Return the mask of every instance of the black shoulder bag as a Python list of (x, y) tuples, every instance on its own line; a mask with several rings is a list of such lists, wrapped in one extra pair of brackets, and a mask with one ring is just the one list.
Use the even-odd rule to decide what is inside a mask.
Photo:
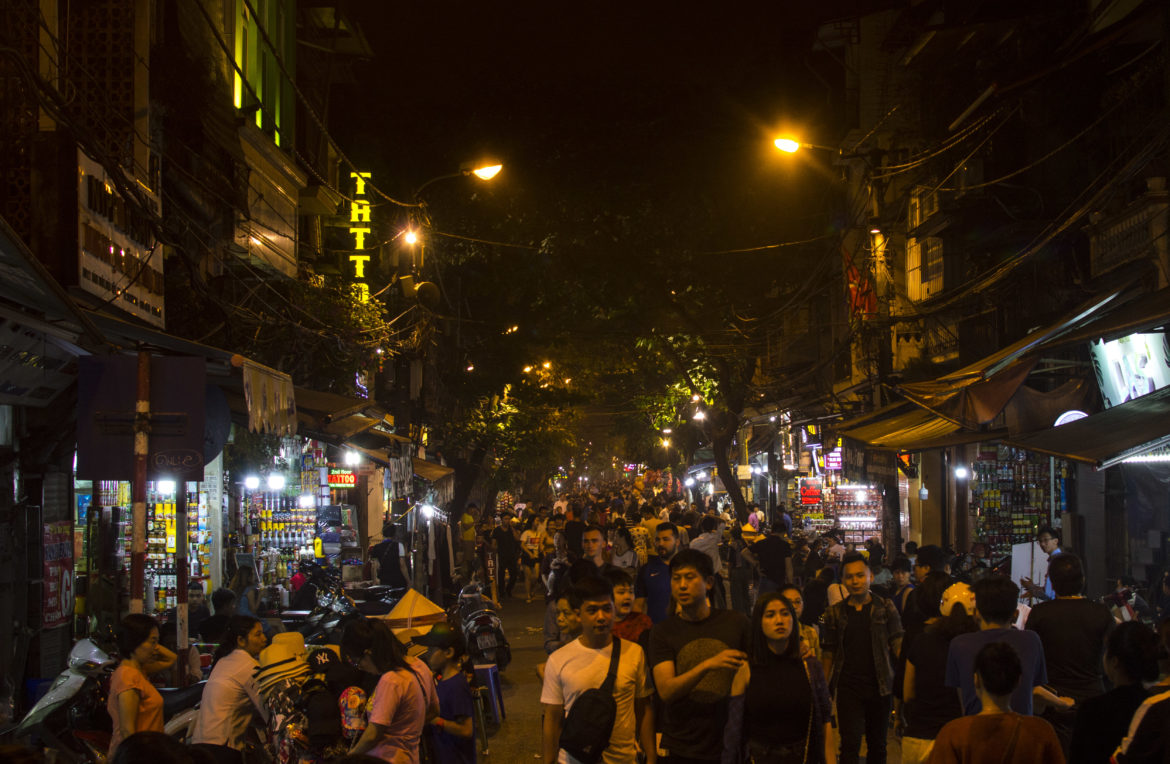
[(559, 747), (586, 764), (597, 764), (609, 743), (616, 719), (617, 710), (613, 690), (619, 665), (621, 638), (614, 638), (611, 659), (607, 676), (600, 688), (586, 690), (576, 699), (565, 718), (559, 741)]

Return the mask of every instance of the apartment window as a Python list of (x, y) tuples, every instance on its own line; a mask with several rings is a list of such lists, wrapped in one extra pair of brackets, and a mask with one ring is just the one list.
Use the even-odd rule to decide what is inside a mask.
[[(295, 33), (289, 27), (293, 23), (292, 0), (235, 0), (233, 6), (233, 53), (237, 70), (233, 77), (233, 96), (236, 109), (254, 111), (255, 125), (271, 136), (278, 146), (290, 140), (292, 133), (294, 104), (292, 84), (287, 81), (281, 71), (281, 66), (290, 73), (295, 71)], [(261, 28), (273, 46), (266, 43)]]

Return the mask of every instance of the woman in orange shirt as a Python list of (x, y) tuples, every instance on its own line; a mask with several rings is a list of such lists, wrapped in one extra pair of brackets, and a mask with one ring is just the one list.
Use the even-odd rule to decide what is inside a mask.
[(154, 618), (141, 614), (130, 614), (123, 620), (118, 646), (123, 658), (111, 678), (109, 697), (107, 707), (113, 722), (113, 730), (109, 752), (111, 758), (121, 741), (139, 731), (164, 731), (163, 704), (162, 697), (147, 678), (151, 674), (168, 669), (176, 662), (176, 654), (159, 644), (159, 626)]

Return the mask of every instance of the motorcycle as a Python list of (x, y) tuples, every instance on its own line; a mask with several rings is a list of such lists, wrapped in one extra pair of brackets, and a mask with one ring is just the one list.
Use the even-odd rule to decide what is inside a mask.
[[(70, 653), (67, 667), (54, 681), (47, 692), (26, 715), (15, 729), (14, 734), (18, 739), (32, 737), (58, 753), (59, 760), (74, 762), (99, 762), (105, 760), (111, 739), (112, 723), (107, 708), (110, 678), (119, 663), (113, 649), (103, 649), (98, 643), (101, 639), (85, 638), (76, 643)], [(202, 695), (204, 682), (183, 688), (161, 688), (166, 733), (185, 743), (192, 733), (198, 713), (196, 707)]]
[(461, 629), (467, 646), (469, 656), (474, 663), (495, 663), (500, 671), (504, 670), (510, 661), (511, 655), (510, 647), (503, 630), (502, 621), (489, 599), (484, 596), (483, 585), (477, 581), (472, 581), (460, 591), (457, 602), (449, 614), (449, 619)]
[(316, 606), (300, 621), (286, 620), (286, 626), (294, 628), (304, 635), (306, 644), (337, 644), (346, 625), (351, 621), (369, 616), (385, 616), (401, 598), (406, 590), (385, 586), (373, 586), (363, 590), (364, 599), (358, 602), (344, 588), (339, 578), (325, 569), (317, 568), (310, 573), (310, 582), (306, 584), (316, 587)]

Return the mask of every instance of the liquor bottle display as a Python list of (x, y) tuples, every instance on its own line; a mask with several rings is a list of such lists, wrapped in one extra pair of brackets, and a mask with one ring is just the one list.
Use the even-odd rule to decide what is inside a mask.
[(1068, 465), (1064, 460), (1054, 460), (1055, 472), (1050, 477), (1050, 459), (1021, 449), (1001, 445), (981, 447), (977, 459), (972, 466), (970, 512), (974, 519), (975, 540), (986, 545), (991, 559), (997, 559), (1010, 555), (1012, 545), (1032, 541), (1039, 527), (1048, 523), (1051, 500), (1049, 493), (1050, 483), (1055, 485), (1058, 513), (1067, 509), (1069, 488)]

